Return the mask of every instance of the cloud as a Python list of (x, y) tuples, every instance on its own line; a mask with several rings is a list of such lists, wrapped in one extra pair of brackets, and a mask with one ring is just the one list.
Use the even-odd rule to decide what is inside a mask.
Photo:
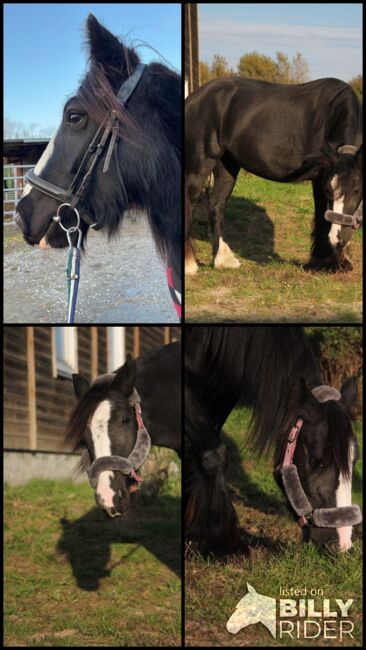
[(211, 60), (213, 54), (218, 53), (226, 57), (231, 67), (236, 67), (240, 57), (244, 54), (255, 50), (272, 57), (280, 50), (291, 56), (299, 50), (309, 63), (312, 79), (321, 76), (335, 76), (347, 79), (359, 73), (362, 68), (362, 32), (360, 28), (261, 24), (245, 22), (241, 23), (228, 20), (214, 20), (205, 18), (200, 24), (200, 60)]

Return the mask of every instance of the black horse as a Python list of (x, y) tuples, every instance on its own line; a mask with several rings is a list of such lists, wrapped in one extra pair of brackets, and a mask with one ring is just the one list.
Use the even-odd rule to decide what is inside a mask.
[[(177, 310), (180, 315), (181, 237), (181, 77), (166, 66), (156, 62), (143, 66), (135, 49), (127, 47), (108, 31), (90, 14), (87, 20), (88, 45), (90, 52), (90, 68), (78, 91), (65, 104), (61, 125), (37, 164), (34, 174), (30, 172), (23, 196), (17, 206), (16, 220), (29, 244), (38, 244), (42, 247), (66, 247), (68, 243), (65, 232), (54, 219), (57, 210), (65, 229), (75, 225), (77, 210), (81, 218), (82, 245), (86, 238), (89, 227), (106, 228), (110, 236), (116, 233), (127, 209), (135, 208), (146, 212), (157, 249), (166, 265), (169, 286)], [(72, 243), (76, 246), (78, 232), (71, 234)]]
[(67, 428), (66, 441), (76, 451), (81, 449), (82, 453), (79, 469), (88, 471), (90, 483), (95, 489), (96, 502), (112, 517), (123, 514), (128, 508), (131, 493), (136, 490), (141, 479), (137, 471), (148, 455), (150, 444), (168, 448), (180, 453), (181, 443), (181, 345), (177, 342), (153, 350), (134, 361), (130, 357), (123, 366), (114, 373), (99, 376), (90, 386), (87, 380), (79, 375), (73, 375), (74, 389), (78, 403), (70, 418)]
[[(357, 394), (356, 378), (347, 379), (340, 392), (328, 386), (321, 386), (320, 374), (302, 327), (228, 326), (224, 327), (190, 327), (186, 329), (185, 400), (186, 459), (185, 472), (185, 525), (188, 539), (203, 555), (212, 552), (218, 556), (249, 551), (240, 536), (239, 523), (224, 482), (225, 449), (220, 440), (220, 432), (228, 416), (239, 400), (253, 409), (251, 433), (258, 455), (273, 447), (275, 478), (284, 490), (303, 530), (304, 539), (346, 550), (351, 546), (352, 525), (361, 521), (358, 506), (351, 506), (351, 487), (353, 466), (357, 458), (357, 443), (352, 431), (349, 412)], [(290, 432), (295, 441), (288, 442)]]
[[(352, 235), (353, 226), (343, 225), (342, 214), (353, 215), (360, 205), (362, 198), (362, 138), (361, 109), (354, 91), (348, 84), (336, 79), (329, 78), (298, 85), (277, 84), (238, 77), (214, 79), (192, 93), (186, 101), (185, 118), (186, 246), (186, 273), (195, 273), (197, 268), (190, 240), (190, 232), (193, 204), (199, 196), (206, 178), (212, 171), (214, 178), (214, 186), (209, 203), (209, 218), (213, 240), (214, 267), (219, 268), (236, 268), (239, 264), (223, 237), (223, 216), (226, 203), (234, 187), (240, 167), (265, 179), (283, 182), (312, 180), (315, 209), (315, 218), (311, 258), (306, 269), (349, 270), (353, 267), (344, 250)], [(328, 207), (332, 220), (338, 222), (332, 224), (323, 217)]]

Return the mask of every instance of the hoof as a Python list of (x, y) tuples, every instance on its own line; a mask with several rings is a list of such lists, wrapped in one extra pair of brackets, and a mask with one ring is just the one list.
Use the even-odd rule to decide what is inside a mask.
[(214, 268), (218, 269), (222, 268), (223, 269), (236, 268), (240, 267), (240, 262), (236, 258), (227, 243), (220, 237), (219, 242), (219, 246), (216, 255), (214, 259)]
[(309, 271), (318, 272), (316, 271), (333, 273), (340, 272), (347, 272), (352, 271), (353, 267), (351, 260), (343, 254), (340, 255), (336, 254), (322, 259), (314, 257), (310, 258), (310, 259), (303, 267), (304, 271)]
[(240, 267), (240, 263), (236, 258), (224, 260), (217, 260), (215, 257), (214, 264), (214, 268), (219, 269), (239, 268)]
[(198, 266), (195, 260), (193, 259), (191, 259), (185, 263), (185, 275), (190, 276), (192, 276), (196, 274), (198, 270)]

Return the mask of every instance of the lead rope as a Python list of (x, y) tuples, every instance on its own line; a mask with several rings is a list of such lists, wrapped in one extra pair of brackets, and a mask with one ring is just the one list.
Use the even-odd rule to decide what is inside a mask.
[[(82, 232), (80, 228), (80, 216), (78, 210), (74, 207), (72, 208), (76, 215), (77, 219), (76, 225), (69, 228), (63, 226), (61, 217), (59, 214), (61, 207), (66, 206), (71, 207), (69, 203), (64, 203), (59, 206), (56, 216), (52, 218), (65, 231), (69, 246), (68, 260), (65, 272), (67, 282), (68, 298), (68, 313), (67, 324), (73, 324), (75, 317), (77, 296), (80, 276), (80, 262), (81, 250)], [(77, 246), (74, 246), (71, 239), (71, 233), (78, 232)]]

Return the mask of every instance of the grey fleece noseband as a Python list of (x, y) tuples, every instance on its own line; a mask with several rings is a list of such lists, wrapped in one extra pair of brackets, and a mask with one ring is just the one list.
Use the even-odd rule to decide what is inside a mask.
[(96, 459), (92, 462), (89, 451), (86, 447), (82, 453), (82, 461), (84, 468), (87, 472), (90, 484), (95, 489), (97, 486), (99, 475), (104, 471), (118, 471), (127, 476), (133, 479), (138, 483), (141, 482), (141, 478), (137, 475), (136, 470), (139, 469), (146, 459), (149, 453), (151, 445), (151, 439), (143, 423), (140, 402), (140, 397), (135, 387), (129, 399), (129, 404), (135, 409), (135, 413), (137, 424), (137, 435), (135, 444), (131, 452), (127, 458), (120, 456), (103, 456)]
[[(307, 497), (301, 484), (296, 465), (292, 463), (299, 434), (304, 421), (299, 417), (295, 426), (291, 428), (282, 464), (280, 470), (286, 495), (293, 509), (298, 517), (298, 523), (301, 528), (305, 526), (312, 526), (324, 528), (339, 528), (359, 524), (362, 520), (362, 516), (358, 505), (341, 507), (314, 509)], [(318, 386), (311, 391), (314, 397), (320, 402), (324, 402), (330, 400), (338, 400), (342, 397), (338, 390), (329, 386)]]

